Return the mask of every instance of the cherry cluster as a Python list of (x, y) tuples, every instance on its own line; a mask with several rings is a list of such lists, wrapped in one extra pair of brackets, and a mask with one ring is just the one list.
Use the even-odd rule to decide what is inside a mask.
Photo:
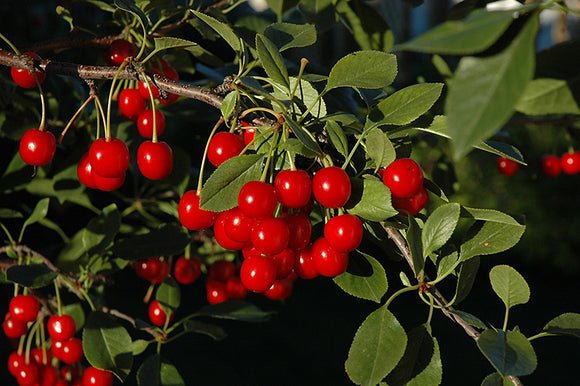
[(415, 215), (427, 205), (428, 201), (428, 194), (426, 189), (423, 184), (424, 180), (423, 171), (417, 162), (409, 158), (403, 158), (394, 161), (381, 171), (383, 182), (391, 190), (391, 200), (394, 208), (405, 214)]
[[(547, 176), (552, 177), (556, 177), (562, 172), (569, 175), (572, 175), (580, 173), (580, 151), (570, 151), (563, 154), (559, 157), (549, 154), (544, 155), (541, 160), (541, 171)], [(517, 173), (520, 168), (520, 164), (508, 158), (500, 157), (497, 161), (497, 167), (500, 173), (506, 176), (511, 176)]]

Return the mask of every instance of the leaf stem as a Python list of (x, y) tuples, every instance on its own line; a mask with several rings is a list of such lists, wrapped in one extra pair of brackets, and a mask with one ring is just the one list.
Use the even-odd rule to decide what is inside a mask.
[(506, 310), (504, 318), (503, 327), (501, 328), (505, 331), (507, 330), (508, 322), (509, 312), (509, 308), (506, 304)]
[(386, 308), (400, 295), (404, 293), (416, 290), (420, 288), (420, 284), (418, 284), (407, 287), (404, 287), (395, 292), (386, 302), (385, 305)]
[(539, 338), (546, 337), (557, 336), (557, 334), (554, 334), (546, 332), (541, 332), (537, 334), (528, 338), (528, 341), (532, 341)]
[(107, 117), (105, 129), (105, 138), (110, 139), (111, 137), (110, 121), (112, 100), (113, 98), (114, 86), (121, 72), (129, 62), (125, 59), (121, 64), (117, 70), (111, 84), (110, 88), (108, 101), (107, 108)]

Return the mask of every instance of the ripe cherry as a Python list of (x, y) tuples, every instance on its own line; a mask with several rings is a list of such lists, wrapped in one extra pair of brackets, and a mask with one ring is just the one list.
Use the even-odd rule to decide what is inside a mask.
[(271, 216), (275, 209), (278, 203), (275, 189), (273, 186), (261, 181), (250, 181), (245, 184), (239, 192), (238, 201), (239, 209), (247, 216), (254, 219), (264, 219)]
[(83, 355), (83, 349), (81, 340), (76, 338), (71, 338), (65, 341), (53, 341), (51, 347), (52, 354), (58, 359), (63, 362), (67, 364), (73, 364), (78, 362), (82, 359)]
[(159, 142), (145, 141), (138, 147), (137, 160), (139, 169), (144, 176), (152, 180), (159, 180), (167, 178), (171, 173), (173, 166), (173, 153), (171, 147), (166, 143), (162, 141)]
[(276, 267), (273, 261), (267, 257), (259, 256), (253, 256), (244, 260), (241, 266), (240, 275), (241, 280), (245, 287), (252, 291), (260, 293), (265, 291), (271, 287), (276, 278)]
[(235, 241), (228, 236), (225, 231), (225, 220), (228, 215), (228, 211), (221, 213), (218, 215), (214, 224), (214, 234), (216, 242), (222, 247), (226, 249), (233, 250), (240, 250), (244, 247), (244, 243)]
[(180, 200), (178, 210), (180, 222), (187, 228), (191, 230), (202, 230), (210, 228), (214, 223), (217, 217), (218, 213), (200, 209), (200, 196), (198, 195), (196, 190), (192, 190), (185, 193)]
[(58, 378), (58, 369), (51, 364), (43, 364), (38, 366), (39, 368), (39, 375), (40, 381), (39, 386), (57, 386)]
[(113, 41), (109, 47), (104, 53), (104, 59), (107, 64), (111, 66), (117, 66), (121, 65), (126, 58), (136, 56), (136, 47), (130, 42), (124, 39), (118, 39)]
[(15, 376), (17, 381), (20, 386), (32, 386), (37, 384), (39, 380), (40, 376), (39, 370), (37, 365), (32, 363), (27, 363), (29, 364), (23, 363), (19, 368)]
[(19, 354), (16, 350), (9, 355), (8, 362), (8, 369), (10, 373), (15, 377), (18, 371), (26, 362), (26, 358), (24, 352), (20, 353)]
[[(15, 67), (11, 67), (11, 74), (12, 78), (17, 85), (23, 88), (31, 88), (37, 85), (34, 75), (35, 73), (39, 83), (42, 83), (46, 77), (46, 73), (41, 71), (33, 70), (32, 71)], [(24, 55), (41, 61), (41, 57), (34, 53), (26, 52), (21, 55)]]
[(342, 169), (335, 166), (320, 169), (314, 176), (312, 180), (312, 188), (314, 196), (320, 204), (328, 208), (339, 208), (345, 205), (351, 194), (351, 182), (346, 172)]
[(392, 195), (391, 199), (393, 207), (403, 214), (409, 214), (413, 216), (420, 212), (428, 203), (428, 194), (426, 189), (423, 186), (419, 191), (412, 195), (404, 198), (399, 198)]
[(409, 158), (403, 158), (394, 161), (386, 167), (383, 173), (383, 182), (390, 190), (392, 196), (399, 197), (407, 197), (417, 192), (423, 184), (424, 176), (419, 164), (415, 161)]
[(251, 235), (251, 242), (259, 251), (266, 255), (273, 255), (281, 252), (287, 247), (290, 236), (290, 232), (287, 224), (283, 219), (270, 217), (262, 220), (257, 220), (252, 228)]
[[(150, 303), (148, 311), (149, 318), (151, 322), (155, 325), (160, 326), (164, 326), (167, 320), (167, 315), (161, 306), (158, 300), (155, 300)], [(169, 316), (169, 324), (175, 315), (172, 311)]]
[(130, 158), (129, 150), (124, 142), (117, 138), (100, 138), (93, 142), (89, 150), (89, 158), (93, 173), (94, 173), (102, 177), (111, 178), (117, 177), (124, 175), (129, 166)]
[(73, 337), (76, 331), (76, 324), (74, 319), (69, 315), (63, 314), (65, 315), (54, 315), (49, 318), (47, 326), (49, 334), (53, 340), (60, 341), (64, 341), (69, 339)]
[(40, 166), (45, 165), (51, 161), (56, 151), (56, 141), (55, 137), (51, 132), (34, 128), (26, 131), (24, 135), (22, 136), (19, 147), (19, 152), (24, 162), (30, 165)]
[(225, 161), (239, 155), (245, 146), (243, 139), (239, 136), (233, 133), (227, 132), (217, 132), (211, 139), (208, 146), (207, 158), (216, 167), (220, 166)]
[(49, 364), (52, 360), (52, 355), (49, 349), (42, 347), (37, 347), (30, 350), (30, 357), (33, 358), (34, 362), (38, 365), (42, 365)]
[(308, 204), (312, 193), (312, 185), (310, 177), (306, 171), (302, 170), (282, 170), (276, 176), (274, 184), (279, 202), (283, 205), (290, 208), (300, 208)]
[(295, 215), (286, 217), (285, 220), (288, 226), (290, 233), (290, 237), (288, 243), (288, 248), (296, 251), (305, 248), (309, 243), (311, 238), (312, 230), (312, 225), (309, 218), (306, 214), (299, 213)]
[(28, 330), (27, 323), (25, 322), (14, 320), (9, 312), (8, 312), (5, 317), (3, 324), (3, 328), (5, 335), (9, 338), (13, 339), (18, 338), (24, 335)]
[(12, 298), (9, 305), (9, 311), (12, 318), (16, 321), (27, 323), (33, 321), (37, 318), (40, 307), (40, 304), (37, 298), (31, 295), (24, 295), (20, 294)]
[(553, 155), (547, 154), (542, 157), (541, 164), (542, 172), (546, 175), (552, 177), (559, 175), (562, 169), (561, 162), (559, 158)]
[(229, 279), (226, 284), (226, 287), (228, 298), (233, 299), (242, 299), (246, 297), (248, 290), (241, 281), (240, 277), (234, 276)]
[[(247, 128), (244, 130), (243, 137), (245, 145), (249, 145), (254, 139), (255, 137), (256, 129), (252, 127), (248, 128)], [(241, 123), (244, 124), (244, 123), (245, 122)]]
[(208, 279), (206, 282), (206, 296), (209, 304), (215, 304), (227, 301), (229, 298), (227, 290), (227, 284), (213, 279)]
[(125, 172), (119, 176), (110, 178), (101, 176), (93, 172), (91, 166), (91, 170), (93, 181), (97, 189), (104, 191), (113, 191), (120, 188), (124, 183), (126, 176)]
[(209, 279), (216, 280), (225, 283), (234, 276), (235, 272), (235, 266), (233, 262), (226, 260), (217, 260), (210, 266), (209, 273)]
[(296, 260), (294, 270), (296, 272), (297, 276), (303, 279), (311, 279), (316, 277), (320, 275), (317, 269), (314, 261), (312, 257), (311, 249), (310, 245), (297, 253)]
[[(153, 109), (147, 109), (140, 114), (137, 119), (137, 125), (139, 133), (144, 137), (150, 139), (153, 137)], [(155, 109), (156, 126), (157, 136), (161, 136), (164, 131), (165, 127), (165, 117), (162, 111)]]
[(570, 152), (566, 153), (561, 156), (561, 162), (562, 170), (567, 174), (576, 174), (580, 172), (580, 151)]
[(103, 370), (93, 367), (89, 367), (84, 370), (83, 377), (83, 386), (110, 386), (113, 384), (113, 380), (111, 372)]
[(176, 262), (174, 268), (174, 276), (177, 281), (182, 284), (190, 284), (194, 282), (198, 279), (201, 274), (201, 262), (199, 258), (195, 257), (186, 258), (185, 256), (181, 256)]
[[(145, 111), (147, 106), (146, 101), (141, 95), (137, 89), (131, 88), (126, 88), (121, 91), (118, 98), (119, 109), (122, 114), (127, 120), (134, 121), (138, 120)], [(139, 120), (138, 123), (139, 126)]]
[(235, 241), (244, 243), (250, 240), (251, 231), (254, 221), (254, 220), (247, 216), (243, 214), (239, 207), (236, 207), (230, 210), (224, 220), (224, 228), (226, 235), (230, 238)]
[(363, 228), (361, 220), (356, 216), (349, 214), (345, 214), (343, 215), (335, 216), (328, 221), (324, 229), (324, 235), (330, 246), (338, 252), (349, 252), (357, 248), (361, 243), (363, 235)]
[(276, 267), (276, 279), (284, 279), (290, 275), (294, 267), (296, 259), (296, 252), (288, 248), (277, 254), (270, 256), (274, 263)]
[(499, 157), (497, 160), (497, 167), (500, 173), (506, 176), (511, 176), (515, 174), (519, 169), (520, 168), (520, 164), (508, 158), (504, 157)]
[(345, 272), (348, 265), (349, 259), (348, 252), (340, 252), (333, 249), (326, 238), (322, 237), (314, 242), (311, 248), (311, 254), (317, 270), (322, 276), (333, 277), (339, 275)]
[(80, 182), (86, 186), (92, 189), (96, 189), (97, 186), (93, 178), (92, 168), (90, 164), (89, 154), (87, 151), (81, 158), (77, 166), (77, 174)]
[(272, 300), (285, 300), (291, 295), (293, 287), (293, 280), (285, 278), (287, 279), (276, 280), (269, 289), (264, 292), (264, 295), (268, 298)]
[(135, 271), (138, 276), (155, 284), (159, 284), (168, 276), (169, 272), (169, 267), (166, 261), (162, 260), (158, 257), (151, 257), (147, 259), (139, 261), (135, 264)]

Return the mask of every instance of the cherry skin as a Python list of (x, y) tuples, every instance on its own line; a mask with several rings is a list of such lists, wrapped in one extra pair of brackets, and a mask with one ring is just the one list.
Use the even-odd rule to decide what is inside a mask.
[(125, 173), (119, 176), (110, 178), (101, 176), (93, 172), (91, 166), (91, 170), (93, 181), (97, 189), (104, 191), (113, 191), (118, 189), (122, 186), (124, 182), (126, 177)]
[(27, 364), (25, 363), (20, 366), (15, 376), (17, 381), (20, 386), (32, 386), (37, 384), (39, 380), (40, 376), (38, 366), (32, 363)]
[(109, 47), (104, 53), (104, 59), (107, 64), (111, 66), (117, 66), (121, 65), (126, 58), (131, 57), (135, 57), (137, 53), (136, 48), (132, 43), (124, 39), (118, 39), (113, 41)]
[(311, 253), (312, 251), (310, 245), (297, 253), (294, 270), (299, 278), (306, 279), (312, 279), (320, 275), (317, 269)]
[[(158, 300), (155, 300), (150, 303), (148, 311), (149, 318), (151, 322), (155, 325), (160, 326), (164, 326), (167, 320), (167, 316), (166, 312), (162, 309), (160, 304)], [(174, 314), (172, 311), (169, 316), (169, 323), (172, 321)]]
[(26, 360), (24, 352), (19, 354), (16, 350), (9, 355), (8, 362), (8, 369), (10, 373), (15, 377), (19, 370), (26, 362)]
[(234, 133), (226, 132), (217, 132), (211, 139), (208, 146), (207, 156), (210, 163), (216, 167), (218, 167), (224, 162), (240, 154), (244, 148), (245, 144), (242, 138)]
[[(150, 139), (153, 137), (153, 109), (147, 109), (140, 114), (137, 119), (137, 125), (139, 133), (144, 137)], [(165, 127), (165, 117), (162, 111), (156, 108), (155, 113), (157, 136), (161, 136), (164, 131)]]
[(112, 386), (113, 380), (111, 372), (103, 370), (98, 369), (94, 367), (89, 367), (84, 370), (83, 377), (83, 386)]
[(363, 235), (363, 228), (361, 220), (356, 216), (349, 214), (345, 214), (343, 215), (335, 216), (328, 221), (324, 229), (324, 236), (332, 248), (338, 252), (349, 252), (357, 248), (361, 243)]
[(49, 349), (45, 348), (37, 347), (30, 351), (30, 357), (34, 359), (34, 363), (38, 365), (43, 365), (51, 363), (52, 359), (52, 355)]
[(241, 280), (245, 287), (252, 291), (260, 293), (264, 292), (271, 287), (276, 279), (276, 267), (273, 261), (267, 257), (259, 256), (254, 256), (244, 260), (241, 266), (240, 275)]
[(239, 277), (235, 276), (229, 279), (226, 284), (226, 287), (228, 298), (233, 299), (243, 299), (247, 296), (248, 290), (244, 285)]
[(266, 255), (271, 255), (280, 253), (287, 247), (290, 236), (290, 232), (287, 224), (283, 219), (277, 218), (268, 218), (263, 220), (258, 220), (253, 227), (251, 233), (251, 242), (259, 251)]
[(53, 340), (62, 341), (68, 340), (73, 337), (76, 331), (76, 324), (74, 319), (69, 315), (54, 315), (49, 318), (47, 327), (49, 334)]
[(216, 280), (225, 283), (234, 276), (235, 272), (235, 266), (233, 262), (226, 260), (217, 260), (210, 266), (209, 273), (209, 279)]
[(303, 207), (309, 203), (312, 192), (312, 185), (310, 177), (306, 171), (302, 170), (282, 170), (277, 175), (275, 179), (274, 185), (277, 193), (278, 201), (283, 205), (290, 208), (299, 208)]
[(58, 369), (50, 364), (39, 365), (39, 375), (40, 381), (39, 386), (56, 386), (58, 379)]
[(345, 272), (348, 265), (349, 259), (348, 252), (340, 252), (333, 249), (326, 238), (322, 237), (314, 242), (311, 249), (312, 259), (315, 263), (316, 269), (322, 276), (333, 277), (339, 275)]
[(413, 216), (420, 212), (428, 203), (428, 194), (426, 189), (423, 186), (418, 192), (408, 197), (402, 198), (392, 196), (391, 198), (393, 207), (403, 214), (409, 214)]
[(77, 175), (81, 183), (86, 186), (92, 189), (96, 189), (97, 187), (93, 177), (92, 168), (90, 164), (89, 154), (87, 151), (81, 158), (77, 166)]
[(227, 301), (229, 298), (227, 288), (227, 284), (213, 279), (208, 279), (206, 282), (206, 296), (209, 304), (216, 304)]
[(275, 189), (273, 186), (261, 181), (249, 181), (241, 189), (238, 196), (238, 206), (242, 213), (248, 217), (255, 219), (264, 219), (271, 216), (275, 209), (278, 203)]
[(141, 95), (137, 89), (130, 88), (126, 88), (121, 91), (118, 98), (119, 109), (122, 114), (127, 120), (132, 121), (138, 121), (139, 126), (139, 122), (138, 120), (145, 111), (147, 106), (146, 101)]
[(65, 341), (53, 341), (51, 347), (52, 354), (59, 360), (67, 364), (73, 364), (77, 363), (82, 359), (83, 355), (83, 349), (81, 340), (76, 338), (71, 338)]
[(269, 289), (264, 292), (264, 295), (268, 298), (272, 300), (285, 300), (291, 295), (293, 287), (293, 281), (290, 279), (283, 279), (279, 280), (276, 280)]
[(218, 213), (200, 209), (200, 197), (195, 189), (187, 192), (180, 199), (178, 210), (179, 218), (183, 226), (190, 230), (204, 230), (210, 228), (214, 223), (217, 217)]
[(508, 158), (503, 157), (499, 157), (497, 161), (497, 167), (499, 171), (502, 175), (508, 176), (512, 176), (519, 170), (520, 166), (520, 164)]
[(18, 321), (13, 319), (9, 312), (5, 315), (5, 319), (2, 326), (5, 334), (8, 338), (14, 339), (23, 336), (28, 331), (27, 322)]
[(550, 177), (554, 177), (560, 174), (562, 168), (560, 159), (553, 155), (547, 154), (542, 157), (541, 164), (542, 172), (546, 175)]
[(24, 295), (20, 294), (12, 298), (9, 305), (9, 311), (12, 318), (16, 321), (27, 323), (36, 320), (38, 313), (40, 309), (40, 304), (37, 298), (31, 295)]
[(277, 254), (271, 256), (269, 257), (273, 260), (276, 267), (276, 279), (280, 280), (288, 277), (291, 273), (295, 265), (296, 257), (296, 252), (288, 248)]
[(561, 156), (561, 162), (562, 170), (567, 174), (576, 174), (580, 172), (580, 151), (570, 152), (566, 153)]
[(137, 276), (153, 283), (161, 283), (165, 278), (168, 274), (169, 269), (167, 263), (163, 261), (158, 257), (150, 257), (150, 258), (136, 262), (135, 269)]
[(146, 178), (153, 180), (159, 180), (167, 178), (171, 173), (173, 166), (173, 153), (171, 147), (166, 143), (162, 141), (159, 142), (145, 141), (139, 147), (137, 155), (137, 160), (139, 169)]
[(228, 236), (225, 231), (225, 221), (228, 215), (228, 211), (221, 213), (218, 215), (214, 224), (214, 236), (217, 243), (222, 247), (226, 249), (233, 250), (240, 250), (244, 247), (244, 243), (235, 241)]
[[(29, 88), (36, 87), (37, 85), (34, 75), (35, 73), (39, 83), (42, 83), (46, 77), (46, 73), (34, 70), (32, 71), (15, 67), (11, 67), (11, 75), (14, 82), (19, 86), (23, 88)], [(34, 53), (28, 52), (21, 54), (41, 61), (41, 57)]]
[(26, 131), (21, 139), (19, 147), (19, 152), (24, 162), (30, 165), (40, 166), (48, 164), (52, 159), (56, 151), (56, 141), (55, 137), (51, 132), (34, 128)]
[(335, 166), (320, 169), (314, 176), (312, 180), (312, 188), (315, 199), (323, 206), (329, 208), (339, 208), (345, 205), (350, 197), (352, 188), (350, 180), (346, 172), (342, 169)]
[(130, 156), (129, 151), (125, 143), (121, 140), (117, 138), (100, 138), (92, 143), (89, 150), (89, 158), (93, 173), (94, 173), (102, 177), (111, 178), (118, 177), (124, 174), (128, 168), (130, 160)]
[[(244, 142), (246, 146), (250, 144), (254, 139), (255, 137), (256, 129), (252, 127), (250, 128), (246, 128), (244, 131), (243, 136)], [(241, 123), (244, 124), (244, 123), (245, 122)]]
[(195, 257), (190, 257), (188, 260), (185, 256), (181, 256), (176, 262), (174, 268), (174, 276), (177, 281), (182, 284), (190, 284), (194, 282), (198, 279), (201, 274), (201, 262), (199, 258)]
[(226, 235), (230, 238), (235, 241), (244, 243), (250, 240), (251, 231), (254, 221), (254, 220), (250, 218), (243, 214), (239, 207), (236, 207), (230, 210), (224, 220), (224, 228)]
[(306, 247), (309, 243), (311, 238), (312, 230), (312, 226), (311, 222), (309, 218), (306, 214), (300, 213), (295, 215), (286, 217), (285, 220), (288, 226), (290, 233), (290, 237), (288, 243), (288, 248), (294, 250), (300, 250)]
[(392, 196), (399, 197), (407, 197), (417, 192), (423, 184), (424, 176), (419, 164), (415, 161), (409, 158), (403, 158), (394, 161), (386, 167), (383, 173), (383, 182), (390, 190)]

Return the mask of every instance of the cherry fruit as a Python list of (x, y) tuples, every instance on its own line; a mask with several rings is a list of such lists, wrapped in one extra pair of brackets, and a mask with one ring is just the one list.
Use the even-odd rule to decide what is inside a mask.
[(12, 298), (9, 305), (9, 311), (12, 318), (16, 321), (27, 323), (33, 321), (37, 318), (40, 308), (40, 304), (37, 298), (31, 295), (24, 295), (20, 294)]
[(251, 231), (251, 241), (257, 250), (266, 255), (271, 255), (280, 253), (287, 247), (290, 237), (290, 232), (287, 224), (283, 219), (270, 217), (256, 222)]
[[(139, 133), (144, 137), (150, 139), (153, 137), (153, 109), (147, 109), (140, 114), (137, 119), (137, 125)], [(155, 109), (155, 115), (157, 136), (161, 136), (164, 131), (165, 127), (165, 117), (162, 111)]]
[(244, 243), (236, 241), (230, 238), (227, 234), (225, 230), (225, 222), (229, 211), (225, 211), (227, 212), (222, 212), (218, 215), (214, 224), (214, 236), (217, 243), (222, 247), (226, 249), (233, 250), (240, 250), (244, 247)]
[(83, 386), (110, 386), (113, 384), (113, 380), (111, 372), (103, 370), (93, 367), (89, 367), (84, 370), (83, 377)]
[(352, 188), (350, 180), (346, 172), (342, 169), (335, 166), (320, 169), (314, 176), (312, 180), (312, 188), (314, 196), (320, 204), (328, 208), (339, 208), (345, 205), (350, 197)]
[(226, 132), (217, 132), (211, 139), (208, 146), (207, 156), (210, 163), (216, 167), (218, 167), (227, 160), (239, 155), (244, 148), (245, 144), (242, 138), (234, 133)]
[(174, 276), (177, 281), (182, 284), (190, 284), (194, 282), (198, 279), (201, 274), (201, 262), (199, 258), (195, 257), (186, 258), (185, 256), (181, 256), (176, 262), (174, 268)]
[(413, 216), (420, 212), (427, 204), (428, 200), (428, 194), (426, 189), (423, 186), (419, 191), (412, 195), (408, 197), (403, 198), (399, 198), (394, 196), (391, 197), (392, 204), (395, 209), (404, 214), (409, 214)]
[(260, 293), (265, 291), (270, 288), (276, 279), (277, 270), (273, 261), (267, 257), (259, 256), (253, 256), (244, 260), (241, 266), (240, 275), (241, 280), (245, 287), (252, 291)]
[[(36, 79), (38, 79), (38, 83), (42, 83), (46, 77), (46, 74), (47, 73), (35, 70), (29, 70), (15, 67), (11, 67), (11, 75), (14, 82), (19, 86), (23, 88), (31, 88), (37, 85)], [(41, 57), (34, 53), (26, 52), (21, 55), (24, 55), (30, 57), (37, 60), (41, 60)]]
[(89, 150), (89, 159), (93, 173), (94, 173), (102, 177), (111, 178), (118, 177), (125, 174), (130, 162), (130, 156), (129, 151), (125, 143), (121, 140), (117, 138), (100, 138), (92, 143)]
[[(166, 322), (168, 317), (166, 313), (161, 306), (158, 300), (153, 300), (149, 306), (148, 313), (150, 320), (154, 325), (159, 326), (164, 326)], [(172, 311), (169, 316), (169, 323), (172, 321), (174, 314)]]
[(562, 167), (560, 159), (553, 155), (547, 154), (542, 157), (541, 164), (542, 171), (546, 176), (554, 177), (560, 174)]
[(248, 290), (242, 282), (240, 277), (234, 276), (227, 280), (226, 286), (227, 294), (228, 298), (233, 299), (242, 299), (246, 297)]
[(303, 279), (312, 279), (320, 275), (319, 271), (318, 271), (312, 256), (312, 251), (310, 245), (297, 253), (294, 270), (296, 272), (297, 276)]
[(268, 298), (272, 300), (285, 300), (291, 295), (293, 287), (293, 280), (285, 278), (287, 279), (276, 280), (269, 289), (264, 292), (264, 295)]
[(230, 210), (229, 210), (227, 215), (224, 220), (224, 230), (227, 236), (233, 240), (237, 242), (243, 243), (249, 241), (254, 220), (250, 218), (243, 214), (239, 207), (236, 207)]
[(202, 230), (210, 228), (214, 223), (217, 217), (218, 213), (200, 209), (200, 197), (195, 190), (192, 190), (187, 192), (181, 197), (178, 208), (179, 219), (183, 226), (190, 230)]
[(121, 91), (118, 98), (119, 109), (123, 116), (128, 120), (132, 121), (136, 121), (146, 110), (146, 101), (141, 95), (137, 89), (131, 88), (126, 88)]
[(27, 323), (25, 322), (14, 320), (10, 314), (11, 313), (7, 313), (4, 321), (2, 326), (5, 334), (8, 338), (14, 339), (23, 336), (28, 330)]
[(81, 340), (76, 338), (71, 338), (65, 341), (53, 341), (51, 347), (52, 354), (59, 360), (67, 364), (73, 364), (77, 363), (82, 359), (83, 355), (83, 349)]
[(576, 174), (580, 172), (580, 151), (570, 152), (566, 153), (561, 156), (561, 162), (562, 170), (567, 174)]
[(39, 380), (40, 376), (39, 370), (37, 364), (27, 363), (23, 363), (19, 368), (15, 376), (17, 381), (20, 386), (32, 386), (37, 384)]
[(300, 213), (295, 215), (286, 217), (285, 220), (288, 226), (290, 233), (290, 237), (288, 243), (288, 248), (296, 251), (305, 248), (309, 243), (311, 238), (312, 230), (312, 225), (309, 218), (306, 214)]
[(213, 279), (208, 279), (206, 282), (206, 296), (209, 304), (216, 304), (227, 301), (229, 298), (227, 288), (227, 284)]
[(48, 164), (52, 159), (56, 151), (56, 141), (55, 137), (51, 132), (34, 128), (26, 131), (24, 135), (22, 136), (19, 147), (19, 152), (24, 162), (30, 165), (40, 166)]
[(357, 216), (349, 214), (345, 214), (343, 215), (335, 216), (328, 221), (324, 229), (324, 235), (330, 246), (337, 252), (349, 252), (355, 249), (360, 245), (363, 235), (363, 228), (361, 220)]
[(89, 154), (87, 151), (81, 158), (77, 166), (77, 175), (81, 183), (88, 187), (96, 190), (97, 186), (93, 177), (92, 168), (90, 164)]
[(299, 208), (303, 207), (309, 203), (312, 193), (312, 185), (310, 177), (306, 171), (302, 170), (282, 170), (276, 176), (274, 184), (279, 202), (283, 205), (290, 208)]
[(64, 341), (69, 339), (73, 337), (76, 331), (76, 324), (74, 319), (69, 315), (63, 314), (65, 315), (54, 315), (49, 318), (47, 326), (49, 334), (53, 340), (60, 341)]
[(136, 48), (132, 43), (124, 39), (118, 39), (113, 41), (109, 47), (104, 53), (104, 59), (107, 64), (111, 66), (117, 66), (121, 65), (126, 58), (131, 57), (135, 57), (137, 53)]
[(158, 142), (146, 141), (139, 146), (137, 154), (137, 160), (139, 169), (146, 178), (153, 180), (159, 180), (167, 178), (170, 175), (173, 168), (173, 153), (171, 147), (166, 143), (162, 141)]
[(506, 176), (512, 176), (519, 170), (520, 166), (520, 164), (508, 158), (504, 157), (499, 157), (497, 160), (497, 167), (500, 173)]
[(409, 158), (403, 158), (394, 161), (386, 167), (383, 173), (383, 182), (390, 190), (392, 196), (399, 197), (407, 197), (417, 192), (422, 187), (424, 178), (422, 170), (417, 162)]
[(255, 219), (264, 219), (271, 216), (275, 209), (278, 202), (275, 188), (273, 186), (261, 181), (249, 181), (241, 189), (238, 196), (238, 205), (240, 210), (248, 217)]
[(311, 248), (311, 255), (317, 270), (322, 276), (333, 277), (339, 275), (345, 272), (348, 265), (349, 259), (348, 252), (340, 252), (333, 249), (326, 238), (322, 237), (314, 242)]
[(235, 272), (235, 266), (233, 262), (226, 260), (217, 260), (210, 266), (209, 273), (209, 279), (216, 280), (225, 283), (234, 276)]
[(96, 173), (92, 172), (92, 168), (91, 166), (92, 178), (94, 183), (97, 189), (104, 191), (113, 191), (120, 188), (124, 182), (126, 177), (125, 173), (116, 177), (109, 178), (101, 176)]

